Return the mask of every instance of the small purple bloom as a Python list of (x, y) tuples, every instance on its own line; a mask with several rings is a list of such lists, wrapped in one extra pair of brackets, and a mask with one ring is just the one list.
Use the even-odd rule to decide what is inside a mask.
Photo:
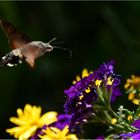
[(99, 66), (99, 68), (94, 72), (94, 76), (95, 80), (98, 79), (99, 80), (103, 80), (107, 77), (114, 74), (114, 60), (112, 60), (107, 63), (105, 63)]
[(61, 130), (63, 130), (63, 129), (67, 124), (69, 126), (71, 121), (71, 117), (73, 116), (66, 114), (60, 114), (57, 116), (58, 120), (57, 121), (50, 125), (51, 126), (55, 127)]
[(140, 120), (136, 120), (132, 123), (132, 127), (133, 126), (137, 128), (140, 129)]
[[(116, 75), (114, 72), (114, 60), (111, 61), (107, 63), (105, 63), (99, 66), (99, 68), (93, 73), (94, 75), (95, 80), (102, 80), (102, 82), (109, 92), (110, 88), (111, 90), (112, 88), (111, 99), (112, 104), (117, 98), (117, 97), (122, 95), (118, 87), (120, 83), (120, 76)], [(111, 77), (111, 78), (113, 81), (112, 85), (107, 85), (107, 82), (109, 77)]]

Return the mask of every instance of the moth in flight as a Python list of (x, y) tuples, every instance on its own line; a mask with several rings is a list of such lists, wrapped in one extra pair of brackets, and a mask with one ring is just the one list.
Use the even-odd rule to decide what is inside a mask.
[(8, 53), (4, 56), (2, 58), (0, 62), (0, 67), (7, 66), (11, 67), (21, 63), (25, 60), (29, 65), (29, 66), (33, 68), (35, 64), (35, 59), (36, 59), (41, 56), (48, 52), (50, 52), (55, 48), (59, 48), (64, 50), (68, 50), (70, 54), (71, 52), (71, 51), (65, 48), (57, 47), (49, 44), (57, 38), (54, 38), (50, 41), (47, 43), (45, 43), (41, 41), (32, 41), (30, 40), (22, 33), (15, 27), (10, 23), (8, 21), (0, 19), (0, 24), (2, 28), (6, 34), (9, 40), (10, 46), (12, 49), (12, 51)]

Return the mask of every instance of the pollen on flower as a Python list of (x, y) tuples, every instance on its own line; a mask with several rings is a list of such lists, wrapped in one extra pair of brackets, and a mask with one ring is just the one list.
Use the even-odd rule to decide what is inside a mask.
[(41, 116), (41, 107), (33, 106), (32, 106), (28, 104), (26, 104), (24, 108), (24, 110), (20, 109), (21, 108), (17, 109), (17, 117), (12, 117), (11, 116), (10, 121), (13, 123), (17, 125), (17, 126), (14, 127), (6, 130), (6, 132), (10, 133), (10, 135), (14, 135), (15, 138), (19, 138), (20, 140), (24, 140), (28, 139), (35, 134), (36, 130), (39, 128), (43, 127), (44, 125), (48, 125), (52, 123), (57, 121), (57, 112), (52, 111), (44, 114), (44, 115)]

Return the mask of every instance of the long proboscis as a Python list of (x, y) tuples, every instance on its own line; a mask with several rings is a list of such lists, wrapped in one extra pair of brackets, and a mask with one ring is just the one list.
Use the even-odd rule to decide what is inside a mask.
[(69, 53), (70, 58), (72, 58), (72, 51), (70, 49), (61, 47), (55, 46), (52, 47), (55, 49), (60, 49), (66, 51), (70, 52)]

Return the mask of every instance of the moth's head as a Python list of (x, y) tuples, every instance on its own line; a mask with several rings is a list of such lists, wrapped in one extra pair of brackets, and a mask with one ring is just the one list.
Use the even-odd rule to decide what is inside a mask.
[(45, 48), (47, 52), (51, 52), (53, 50), (53, 46), (48, 43), (44, 43), (44, 48)]
[(50, 44), (57, 39), (56, 38), (51, 39), (48, 43), (44, 43), (45, 45), (45, 47), (47, 52), (51, 52), (53, 50), (53, 46)]

